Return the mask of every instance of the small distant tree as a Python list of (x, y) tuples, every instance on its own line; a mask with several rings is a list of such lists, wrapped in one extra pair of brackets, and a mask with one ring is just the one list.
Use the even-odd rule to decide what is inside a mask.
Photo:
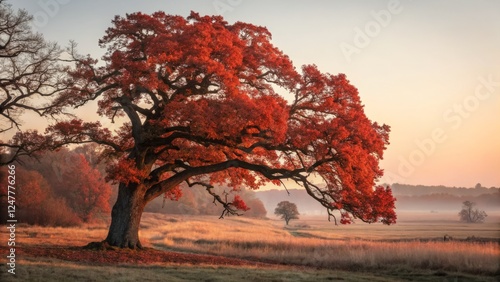
[(459, 214), (460, 218), (461, 221), (469, 223), (483, 223), (487, 215), (485, 211), (480, 211), (479, 209), (475, 208), (474, 208), (476, 204), (474, 202), (468, 201), (464, 201), (463, 204), (462, 209)]
[(283, 201), (279, 203), (275, 209), (275, 215), (281, 216), (281, 219), (285, 219), (286, 225), (288, 225), (290, 220), (293, 219), (298, 219), (299, 212), (298, 211), (296, 204), (292, 203), (288, 201)]

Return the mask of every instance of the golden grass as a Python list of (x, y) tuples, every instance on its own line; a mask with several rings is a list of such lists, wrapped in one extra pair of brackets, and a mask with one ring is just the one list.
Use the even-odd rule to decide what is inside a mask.
[[(168, 221), (157, 218), (149, 218), (144, 220), (141, 236), (146, 243), (158, 248), (212, 254), (265, 261), (338, 269), (384, 269), (397, 267), (439, 270), (468, 273), (487, 274), (500, 273), (499, 264), (500, 251), (498, 243), (475, 243), (459, 241), (444, 242), (440, 241), (421, 241), (414, 239), (406, 241), (372, 241), (380, 236), (379, 231), (369, 236), (371, 228), (375, 231), (385, 230), (386, 226), (365, 226), (364, 236), (360, 233), (356, 237), (363, 237), (369, 240), (346, 239), (345, 234), (332, 232), (338, 227), (330, 227), (330, 231), (325, 231), (313, 226), (309, 228), (283, 228), (281, 222), (270, 220), (259, 220), (240, 218), (232, 218), (221, 220), (210, 217), (189, 218), (185, 217), (177, 217)], [(483, 226), (485, 234), (492, 234), (495, 230), (496, 225)], [(347, 229), (347, 234), (352, 234), (353, 229)], [(396, 235), (390, 235), (390, 239), (395, 239)], [(427, 232), (433, 233), (427, 225)], [(475, 231), (476, 236), (484, 235)]]
[[(497, 281), (500, 272), (499, 265), (500, 250), (498, 243), (475, 243), (459, 241), (444, 242), (435, 240), (447, 234), (461, 240), (471, 236), (500, 239), (500, 225), (496, 221), (475, 225), (465, 225), (452, 220), (421, 218), (404, 218), (394, 226), (357, 224), (349, 226), (335, 226), (324, 219), (304, 217), (287, 228), (280, 220), (260, 220), (241, 217), (232, 217), (220, 220), (216, 217), (169, 216), (156, 214), (144, 214), (140, 234), (144, 245), (161, 249), (210, 254), (291, 265), (272, 268), (173, 265), (159, 264), (148, 266), (109, 266), (103, 267), (49, 259), (19, 258), (18, 265), (19, 277), (28, 277), (26, 281), (54, 281), (63, 276), (65, 280), (84, 281), (134, 281), (139, 279), (153, 281), (195, 281), (200, 277), (206, 277), (206, 281), (324, 281), (333, 280), (356, 281), (400, 281), (417, 277), (418, 281), (477, 281)], [(92, 241), (99, 241), (106, 237), (108, 227), (104, 224), (93, 224), (80, 227), (58, 228), (18, 225), (16, 231), (16, 240), (19, 246), (57, 245), (62, 246), (82, 246)], [(11, 277), (1, 273), (0, 281), (10, 281)], [(7, 235), (6, 229), (0, 232), (1, 238)], [(429, 241), (418, 241), (423, 238)], [(317, 271), (317, 266), (323, 270)]]
[(94, 241), (101, 241), (107, 236), (107, 226), (103, 224), (85, 224), (79, 227), (51, 227), (31, 226), (22, 224), (17, 226), (16, 239), (19, 245), (47, 245), (45, 246), (58, 245), (64, 246), (71, 245), (82, 246)]

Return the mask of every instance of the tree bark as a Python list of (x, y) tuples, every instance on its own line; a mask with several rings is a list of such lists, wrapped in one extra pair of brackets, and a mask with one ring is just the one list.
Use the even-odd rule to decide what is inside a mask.
[(144, 199), (145, 189), (141, 185), (133, 184), (125, 185), (127, 184), (120, 183), (119, 188), (118, 197), (116, 202), (113, 207), (111, 215), (111, 223), (107, 237), (105, 241), (109, 245), (121, 248), (140, 249), (142, 248), (139, 238), (139, 229), (141, 217), (146, 203)]

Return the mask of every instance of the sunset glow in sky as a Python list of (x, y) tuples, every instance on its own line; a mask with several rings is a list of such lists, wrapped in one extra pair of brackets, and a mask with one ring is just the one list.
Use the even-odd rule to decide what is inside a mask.
[[(204, 14), (220, 14), (229, 22), (242, 21), (264, 26), (272, 33), (274, 44), (290, 57), (298, 69), (303, 64), (316, 64), (320, 70), (334, 74), (345, 73), (352, 84), (358, 88), (367, 116), (374, 121), (391, 125), (390, 145), (381, 164), (387, 174), (381, 182), (472, 187), (479, 183), (486, 187), (500, 187), (500, 1), (317, 1), (270, 1), (236, 0), (181, 1), (57, 0), (9, 0), (14, 9), (23, 8), (36, 17), (34, 27), (48, 39), (65, 47), (71, 39), (78, 43), (79, 51), (99, 58), (104, 52), (97, 44), (114, 16), (139, 11), (147, 13), (162, 10), (167, 13), (187, 16), (191, 10)], [(78, 111), (93, 120), (100, 118), (92, 111), (82, 109)], [(39, 126), (26, 117), (23, 129)], [(101, 124), (109, 124), (108, 120), (101, 120)]]

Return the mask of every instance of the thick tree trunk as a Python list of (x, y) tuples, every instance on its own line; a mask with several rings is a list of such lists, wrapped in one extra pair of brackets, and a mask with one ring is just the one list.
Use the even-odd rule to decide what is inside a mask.
[(135, 184), (126, 185), (121, 183), (119, 187), (118, 197), (116, 202), (113, 207), (111, 217), (111, 223), (106, 241), (106, 243), (112, 246), (123, 248), (132, 248), (130, 249), (142, 248), (139, 238), (139, 229), (141, 217), (146, 203), (144, 199), (144, 188)]

